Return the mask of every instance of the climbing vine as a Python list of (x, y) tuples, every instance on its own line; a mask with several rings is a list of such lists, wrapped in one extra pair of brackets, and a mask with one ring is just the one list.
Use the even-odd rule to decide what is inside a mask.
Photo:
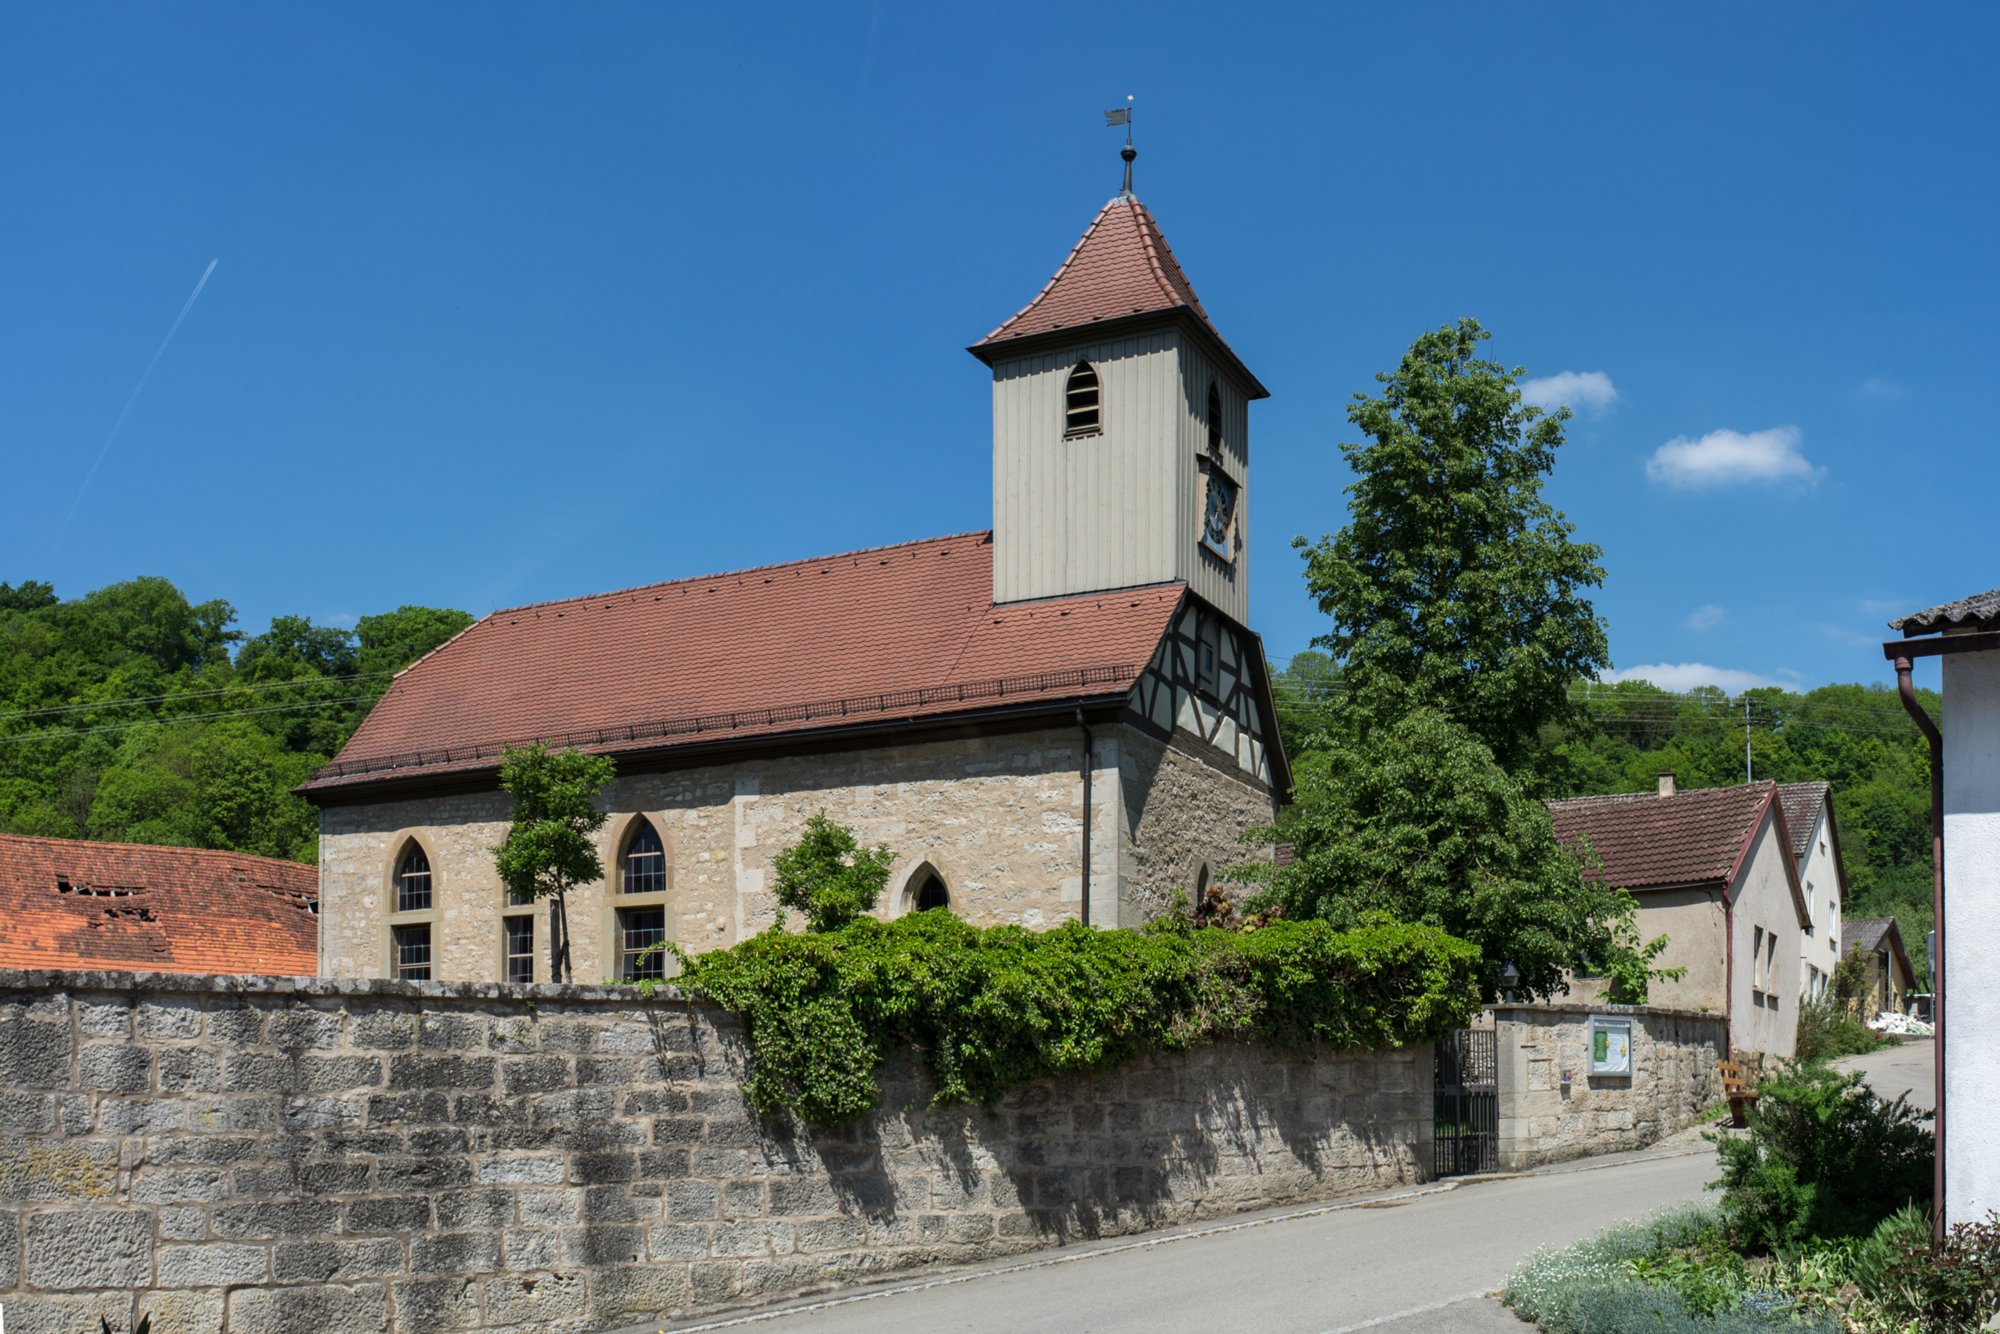
[(880, 1098), (878, 1073), (892, 1050), (915, 1051), (935, 1084), (934, 1105), (970, 1101), (988, 1105), (1010, 1090), (1043, 1077), (1107, 1067), (1145, 1052), (1174, 1050), (1216, 1040), (1260, 1040), (1298, 1047), (1372, 1048), (1428, 1038), (1467, 1021), (1477, 1005), (1475, 947), (1436, 929), (1376, 917), (1344, 931), (1318, 921), (1277, 921), (1245, 931), (1195, 927), (1179, 916), (1142, 930), (1090, 930), (1074, 924), (1039, 933), (1008, 926), (976, 928), (944, 912), (922, 912), (885, 923), (864, 916), (832, 930), (795, 933), (775, 927), (726, 950), (681, 957), (679, 984), (688, 994), (744, 1016), (751, 1051), (745, 1094), (762, 1113), (789, 1112), (816, 1126), (844, 1124), (870, 1110)]

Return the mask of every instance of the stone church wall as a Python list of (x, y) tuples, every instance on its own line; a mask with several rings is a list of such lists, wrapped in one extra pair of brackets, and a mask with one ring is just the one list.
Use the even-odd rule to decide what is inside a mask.
[(1277, 811), (1271, 794), (1228, 771), (1129, 728), (1125, 731), (1121, 770), (1129, 835), (1120, 856), (1126, 887), (1118, 925), (1138, 925), (1170, 907), (1175, 891), (1185, 891), (1193, 904), (1199, 873), (1205, 864), (1215, 878), (1229, 865), (1269, 857), (1269, 848), (1246, 845), (1240, 838), (1245, 829), (1271, 824)]
[[(774, 757), (615, 778), (604, 796), (614, 815), (600, 837), (600, 858), (612, 869), (637, 814), (652, 819), (664, 839), (670, 872), (669, 929), (677, 943), (694, 950), (727, 946), (772, 924), (777, 906), (769, 888), (771, 862), (819, 811), (854, 829), (865, 844), (888, 843), (899, 855), (881, 916), (907, 910), (906, 893), (927, 863), (947, 882), (955, 911), (974, 923), (1048, 927), (1079, 915), (1082, 823), (1081, 738), (1075, 728), (1059, 728), (812, 755)], [(409, 837), (421, 841), (432, 865), (438, 980), (490, 980), (500, 977), (502, 893), (490, 850), (504, 838), (509, 799), (497, 792), (325, 807), (321, 816), (321, 975), (337, 977), (384, 976), (389, 965), (388, 908), (394, 860)], [(612, 904), (601, 884), (570, 894), (574, 978), (594, 982), (614, 975)], [(1114, 746), (1093, 776), (1093, 850), (1103, 918), (1116, 869), (1117, 759)], [(538, 950), (546, 953), (548, 908), (536, 909)]]
[(914, 1076), (892, 1074), (883, 1107), (852, 1129), (817, 1134), (756, 1119), (741, 1100), (741, 1033), (729, 1016), (662, 995), (646, 1003), (619, 989), (2, 971), (0, 984), (0, 1302), (10, 1334), (70, 1334), (151, 1314), (155, 1334), (414, 1334), (458, 1330), (561, 1334), (732, 1308), (884, 1276), (1297, 1201), (1323, 1199), (1420, 1180), (1430, 1156), (1430, 1048), (1303, 1056), (1248, 1046), (1214, 1046), (1020, 1090), (989, 1111), (929, 1108)]

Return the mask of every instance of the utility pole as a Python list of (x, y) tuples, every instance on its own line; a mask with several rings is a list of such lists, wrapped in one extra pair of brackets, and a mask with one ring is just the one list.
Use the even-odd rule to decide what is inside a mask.
[(1746, 694), (1743, 701), (1745, 733), (1745, 766), (1746, 784), (1754, 781), (1751, 741), (1751, 698)]

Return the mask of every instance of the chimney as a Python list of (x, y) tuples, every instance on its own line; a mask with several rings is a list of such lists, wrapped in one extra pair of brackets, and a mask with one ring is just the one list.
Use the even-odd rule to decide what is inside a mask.
[(1676, 777), (1674, 772), (1660, 772), (1657, 777), (1657, 795), (1661, 797), (1671, 797), (1676, 795)]

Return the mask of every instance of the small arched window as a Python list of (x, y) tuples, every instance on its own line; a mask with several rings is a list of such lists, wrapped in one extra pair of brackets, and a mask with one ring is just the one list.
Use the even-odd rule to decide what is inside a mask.
[(407, 847), (397, 866), (395, 877), (397, 912), (429, 911), (432, 906), (432, 872), (426, 853), (420, 845), (412, 842)]
[(621, 891), (626, 894), (661, 893), (668, 887), (663, 843), (657, 831), (649, 820), (641, 819), (628, 838), (621, 861)]
[(949, 911), (951, 905), (949, 891), (941, 877), (933, 870), (927, 870), (913, 891), (911, 898), (912, 910), (918, 912), (942, 909)]
[(1066, 438), (1100, 433), (1101, 429), (1101, 392), (1098, 374), (1088, 361), (1078, 363), (1071, 371), (1066, 384), (1064, 399), (1064, 421)]

